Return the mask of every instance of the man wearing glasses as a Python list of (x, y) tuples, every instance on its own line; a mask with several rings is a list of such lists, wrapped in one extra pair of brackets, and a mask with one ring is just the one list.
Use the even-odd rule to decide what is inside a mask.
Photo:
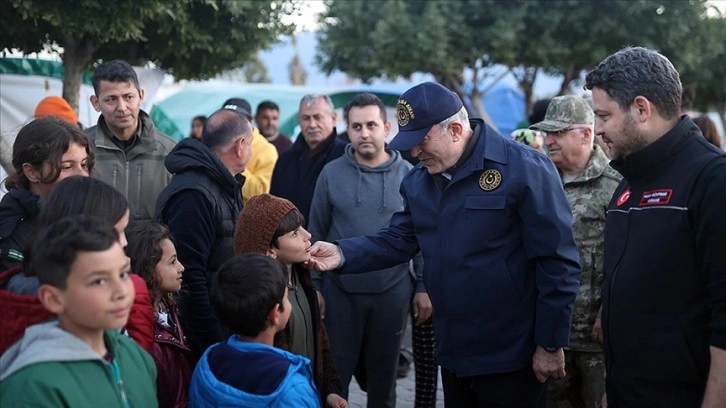
[(581, 269), (580, 287), (574, 307), (569, 347), (565, 350), (566, 378), (550, 381), (548, 396), (549, 407), (567, 407), (571, 406), (593, 408), (598, 407), (604, 391), (604, 379), (605, 369), (602, 348), (602, 329), (600, 316), (601, 298), (600, 289), (603, 278), (603, 258), (604, 242), (603, 235), (606, 211), (611, 198), (622, 176), (609, 166), (609, 160), (601, 148), (594, 143), (594, 114), (588, 103), (580, 96), (568, 95), (552, 98), (543, 121), (532, 125), (530, 129), (544, 132), (548, 154), (559, 171), (561, 180), (573, 213), (573, 233), (579, 249)]

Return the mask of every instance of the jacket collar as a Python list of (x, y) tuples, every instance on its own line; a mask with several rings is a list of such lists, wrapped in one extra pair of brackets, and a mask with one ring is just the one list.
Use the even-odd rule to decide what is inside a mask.
[(642, 149), (629, 155), (624, 158), (620, 158), (611, 162), (611, 166), (629, 180), (637, 179), (646, 174), (653, 172), (659, 173), (665, 170), (669, 165), (668, 159), (682, 151), (683, 145), (690, 139), (698, 136), (698, 127), (684, 114), (675, 127), (658, 139)]
[[(305, 140), (301, 131), (297, 137), (290, 150), (304, 151), (308, 152), (311, 150)], [(330, 137), (321, 143), (324, 145), (320, 147), (321, 151), (328, 151), (335, 143), (334, 141), (339, 138), (336, 128), (334, 127)]]
[(592, 152), (584, 170), (571, 181), (566, 184), (585, 182), (600, 177), (608, 166), (610, 162), (609, 160), (603, 151), (598, 145), (594, 145)]
[(480, 171), (484, 168), (484, 161), (491, 161), (502, 164), (506, 164), (508, 162), (505, 141), (503, 137), (481, 119), (470, 119), (470, 124), (474, 134), (472, 137), (472, 143), (475, 143), (471, 151), (467, 148), (462, 158), (469, 152), (469, 156), (464, 159), (464, 163), (461, 164), (460, 170), (456, 172), (452, 178), (452, 182), (466, 177), (468, 174)]
[[(148, 152), (154, 150), (153, 137), (153, 132), (154, 128), (150, 116), (142, 110), (139, 110), (138, 125), (135, 136), (137, 139), (131, 151)], [(95, 142), (96, 146), (101, 148), (117, 150), (122, 150), (110, 139), (113, 137), (107, 127), (103, 115), (100, 115), (98, 121), (96, 129)]]

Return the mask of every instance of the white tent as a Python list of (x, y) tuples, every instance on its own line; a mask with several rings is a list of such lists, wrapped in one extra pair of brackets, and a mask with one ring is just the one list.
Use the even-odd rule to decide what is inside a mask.
[[(0, 164), (8, 172), (12, 170), (11, 160), (12, 150), (12, 145), (19, 130), (22, 126), (31, 120), (36, 106), (42, 99), (48, 96), (62, 96), (62, 81), (64, 74), (62, 62), (42, 59), (20, 58), (0, 58)], [(90, 80), (90, 74), (85, 74), (80, 90), (78, 115), (80, 123), (86, 128), (95, 125), (99, 115), (90, 104), (90, 96), (94, 93)], [(145, 92), (143, 110), (150, 112), (155, 94), (159, 87), (163, 78), (164, 72), (160, 70), (151, 70), (135, 67), (141, 86)]]

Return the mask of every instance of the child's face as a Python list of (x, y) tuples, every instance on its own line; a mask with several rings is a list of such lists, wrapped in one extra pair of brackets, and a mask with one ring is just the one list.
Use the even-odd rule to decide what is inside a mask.
[(65, 290), (60, 290), (56, 288), (59, 301), (59, 309), (58, 313), (61, 327), (79, 337), (91, 336), (106, 329), (121, 329), (126, 325), (135, 295), (135, 290), (129, 275), (130, 271), (130, 262), (119, 243), (115, 242), (108, 250), (96, 252), (79, 252), (75, 261), (72, 265)]
[(128, 242), (125, 234), (125, 230), (129, 224), (130, 214), (128, 208), (125, 213), (120, 220), (116, 223), (114, 227), (119, 235), (119, 241), (122, 248), (126, 247)]
[(162, 250), (162, 257), (155, 267), (155, 271), (160, 282), (160, 288), (164, 293), (177, 292), (181, 289), (182, 277), (182, 273), (184, 269), (183, 265), (179, 262), (174, 244), (170, 240), (165, 238), (160, 243)]
[(311, 234), (301, 226), (296, 229), (285, 234), (279, 237), (277, 241), (277, 248), (271, 248), (271, 252), (274, 253), (275, 257), (286, 265), (305, 262), (310, 259), (310, 255), (311, 241), (310, 243)]

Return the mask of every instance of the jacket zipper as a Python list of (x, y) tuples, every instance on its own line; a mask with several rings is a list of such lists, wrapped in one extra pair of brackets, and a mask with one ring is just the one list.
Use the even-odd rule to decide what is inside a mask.
[(626, 218), (627, 235), (623, 246), (623, 250), (621, 254), (616, 267), (614, 268), (612, 276), (610, 278), (610, 293), (607, 305), (609, 318), (605, 329), (605, 335), (611, 338), (607, 341), (607, 345), (610, 356), (611, 367), (609, 372), (613, 373), (616, 366), (614, 353), (612, 348), (611, 323), (612, 319), (611, 314), (611, 307), (614, 296), (614, 285), (616, 277), (621, 267), (624, 256), (628, 245), (630, 234), (630, 228), (629, 228), (631, 212), (628, 211)]
[(128, 158), (125, 163), (125, 197), (129, 197), (129, 168), (130, 164), (128, 160)]
[(130, 408), (130, 407), (125, 390), (124, 383), (119, 370), (118, 365), (115, 359), (109, 364), (111, 371), (112, 377), (118, 387), (120, 393), (122, 406), (124, 408)]
[(136, 194), (136, 203), (140, 203), (141, 199), (140, 197), (141, 193), (142, 185), (142, 166), (139, 162), (139, 164), (137, 164), (137, 173)]

